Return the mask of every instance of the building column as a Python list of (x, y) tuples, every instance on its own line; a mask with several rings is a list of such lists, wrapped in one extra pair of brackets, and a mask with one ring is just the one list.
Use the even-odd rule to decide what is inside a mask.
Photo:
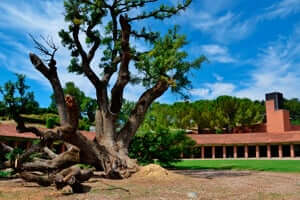
[(248, 158), (248, 147), (247, 143), (244, 147), (244, 155), (247, 160)]
[(278, 148), (278, 152), (279, 158), (282, 158), (283, 154), (282, 149), (282, 144), (279, 144)]
[(215, 159), (215, 146), (212, 146), (212, 159)]
[(271, 148), (270, 144), (267, 144), (267, 157), (270, 158), (271, 158)]
[(294, 158), (295, 156), (294, 149), (294, 145), (292, 144), (290, 144), (290, 157)]
[(201, 146), (201, 158), (204, 159), (205, 157), (205, 147), (203, 146)]
[(223, 152), (222, 150), (223, 154), (223, 158), (226, 158), (226, 146), (223, 146)]
[(259, 152), (259, 145), (256, 145), (256, 158), (258, 159), (260, 157)]
[(235, 144), (233, 149), (234, 151), (234, 158), (237, 158), (237, 146)]

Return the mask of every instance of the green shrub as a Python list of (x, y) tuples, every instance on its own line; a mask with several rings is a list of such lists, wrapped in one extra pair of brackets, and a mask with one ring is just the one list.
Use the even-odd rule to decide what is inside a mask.
[(46, 128), (50, 129), (54, 128), (56, 123), (54, 118), (51, 117), (47, 119), (46, 122)]
[(78, 164), (76, 165), (82, 169), (88, 169), (93, 168), (93, 166), (86, 164)]
[(0, 171), (0, 178), (6, 178), (11, 176), (12, 174), (12, 172), (10, 171)]
[(16, 159), (18, 155), (20, 155), (25, 151), (22, 149), (18, 148), (14, 148), (13, 151), (10, 152), (5, 154), (5, 158), (10, 161), (12, 161)]
[(79, 120), (79, 128), (78, 126), (79, 130), (84, 130), (89, 131), (90, 127), (90, 123), (87, 121), (83, 119), (84, 120)]
[(178, 161), (182, 153), (186, 155), (187, 154), (191, 153), (195, 143), (193, 140), (188, 137), (184, 131), (172, 131), (168, 129), (164, 128), (158, 128), (154, 131), (146, 131), (137, 133), (131, 142), (129, 148), (129, 156), (136, 159), (143, 164), (153, 163), (155, 159), (163, 166), (170, 166), (174, 162)]

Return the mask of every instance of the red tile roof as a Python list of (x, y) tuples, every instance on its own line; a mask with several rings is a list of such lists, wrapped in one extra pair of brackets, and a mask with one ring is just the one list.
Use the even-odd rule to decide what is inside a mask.
[[(12, 123), (7, 123), (3, 124), (0, 124), (0, 137), (13, 137), (17, 138), (32, 139), (38, 139), (40, 138), (30, 132), (24, 133), (18, 133), (16, 130), (16, 125)], [(93, 140), (95, 136), (95, 132), (81, 131), (80, 131), (84, 136), (91, 140)]]
[(300, 131), (287, 131), (289, 132), (279, 133), (268, 133), (264, 132), (260, 133), (252, 133), (230, 134), (202, 134), (198, 135), (194, 134), (190, 134), (188, 135), (198, 143), (196, 144), (203, 145), (220, 145), (241, 144), (256, 144), (277, 143), (284, 143), (299, 142), (300, 144)]

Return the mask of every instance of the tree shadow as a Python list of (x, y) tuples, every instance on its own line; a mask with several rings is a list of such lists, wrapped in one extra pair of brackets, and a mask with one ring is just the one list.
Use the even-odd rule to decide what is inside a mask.
[(222, 177), (231, 177), (248, 176), (252, 174), (252, 173), (248, 171), (241, 171), (223, 170), (174, 170), (175, 173), (192, 177), (197, 178), (203, 178), (210, 179)]

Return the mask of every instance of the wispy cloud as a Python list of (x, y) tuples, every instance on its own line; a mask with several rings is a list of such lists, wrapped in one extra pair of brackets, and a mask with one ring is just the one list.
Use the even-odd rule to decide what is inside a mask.
[(268, 18), (270, 19), (279, 17), (281, 18), (286, 17), (289, 15), (297, 13), (300, 11), (300, 1), (298, 0), (283, 0), (281, 1), (273, 4), (273, 5), (266, 9), (266, 13), (261, 16), (264, 18)]
[(285, 96), (291, 98), (291, 97), (300, 96), (299, 86), (300, 76), (300, 48), (298, 44), (300, 43), (300, 28), (296, 28), (291, 36), (287, 38), (281, 38), (278, 40), (269, 44), (265, 49), (262, 49), (257, 58), (253, 63), (256, 67), (250, 74), (251, 79), (247, 83), (247, 87), (237, 92), (236, 95), (249, 97), (255, 99), (262, 99), (264, 94), (268, 92), (277, 91), (283, 92)]
[(255, 23), (253, 20), (243, 20), (240, 15), (229, 11), (223, 14), (210, 13), (204, 10), (200, 11), (193, 8), (189, 9), (183, 14), (184, 16), (182, 20), (184, 19), (184, 21), (190, 23), (190, 25), (204, 33), (209, 34), (215, 40), (222, 43), (228, 43), (232, 41), (241, 40), (247, 37), (253, 30)]
[(213, 77), (214, 76), (216, 80), (220, 82), (221, 81), (223, 81), (224, 77), (220, 76), (219, 74), (213, 73)]
[(257, 56), (250, 61), (249, 65), (252, 66), (252, 70), (248, 70), (244, 76), (248, 74), (248, 77), (241, 80), (239, 85), (223, 81), (223, 77), (219, 78), (218, 75), (214, 75), (216, 79), (216, 82), (204, 83), (201, 87), (191, 90), (190, 93), (195, 97), (207, 98), (209, 99), (214, 98), (220, 95), (230, 95), (262, 100), (266, 92), (267, 93), (277, 91), (283, 93), (285, 97), (290, 98), (299, 97), (300, 95), (299, 85), (300, 79), (300, 48), (298, 44), (300, 43), (300, 28), (296, 27), (292, 34), (288, 37), (281, 37), (277, 40), (269, 43), (266, 47), (260, 50)]
[(178, 19), (174, 20), (174, 23), (186, 23), (205, 34), (210, 35), (212, 39), (220, 43), (225, 43), (225, 44), (245, 39), (251, 35), (255, 31), (257, 24), (262, 22), (266, 20), (271, 20), (279, 17), (284, 18), (290, 15), (295, 14), (300, 12), (300, 0), (281, 0), (262, 10), (250, 12), (245, 13), (241, 11), (239, 12), (233, 9), (234, 5), (233, 1), (211, 1), (206, 0), (202, 1), (197, 1), (192, 3), (194, 4), (183, 13), (183, 17), (179, 17)]
[(191, 49), (191, 53), (198, 55), (199, 53), (200, 52), (204, 54), (208, 59), (210, 62), (227, 63), (233, 63), (237, 62), (237, 60), (231, 56), (227, 47), (215, 44), (205, 44), (207, 45), (203, 45), (196, 47), (192, 47)]
[(230, 83), (221, 82), (217, 82), (215, 83), (208, 83), (204, 84), (202, 88), (199, 88), (190, 90), (190, 94), (194, 96), (206, 99), (212, 99), (222, 95), (232, 95), (234, 92), (236, 87), (234, 84)]

